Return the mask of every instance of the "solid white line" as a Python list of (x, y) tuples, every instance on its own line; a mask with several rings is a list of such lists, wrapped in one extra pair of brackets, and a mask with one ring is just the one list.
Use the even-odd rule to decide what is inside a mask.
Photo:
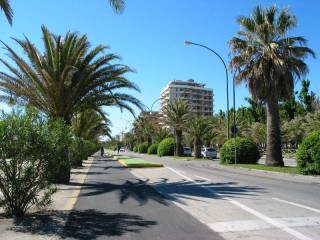
[[(284, 224), (278, 221), (268, 217), (265, 215), (253, 209), (252, 209), (241, 203), (228, 197), (223, 198), (227, 200), (231, 203), (259, 218), (275, 227), (280, 229), (290, 234), (298, 239), (303, 240), (312, 240), (312, 239), (293, 229), (288, 227)], [(215, 192), (211, 189), (202, 185), (202, 184), (188, 177), (176, 170), (170, 167), (165, 167), (168, 169), (187, 180), (196, 184), (210, 192), (218, 196), (219, 196), (223, 197), (223, 194), (220, 194)]]
[(288, 201), (278, 198), (272, 198), (273, 200), (289, 204), (295, 206), (306, 209), (312, 211), (319, 213), (320, 213), (320, 210), (315, 208), (310, 207), (305, 205), (300, 204)]

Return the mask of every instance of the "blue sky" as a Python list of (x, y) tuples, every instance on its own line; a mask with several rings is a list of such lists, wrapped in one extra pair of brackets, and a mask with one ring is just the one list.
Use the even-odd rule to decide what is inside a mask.
[[(117, 15), (111, 9), (106, 0), (23, 0), (18, 1), (11, 1), (14, 12), (14, 22), (11, 28), (5, 20), (2, 13), (0, 17), (0, 39), (18, 49), (10, 37), (22, 38), (24, 34), (41, 49), (41, 34), (40, 27), (44, 24), (53, 32), (57, 34), (64, 34), (69, 30), (88, 35), (92, 45), (103, 44), (110, 46), (110, 51), (115, 52), (122, 56), (122, 63), (126, 64), (137, 71), (133, 74), (129, 74), (128, 78), (136, 83), (141, 88), (141, 93), (131, 92), (149, 107), (153, 101), (158, 98), (161, 90), (170, 80), (177, 79), (183, 80), (192, 78), (205, 84), (214, 90), (214, 112), (226, 108), (225, 83), (225, 78), (223, 66), (213, 54), (203, 49), (192, 46), (185, 47), (183, 43), (185, 39), (205, 44), (219, 52), (225, 59), (229, 60), (229, 50), (227, 42), (236, 33), (239, 28), (235, 20), (238, 15), (249, 15), (253, 7), (257, 5), (269, 6), (275, 4), (280, 7), (290, 7), (291, 11), (298, 17), (298, 27), (292, 34), (305, 36), (309, 41), (309, 45), (319, 56), (320, 50), (320, 33), (319, 29), (320, 21), (319, 15), (320, 1), (316, 0), (267, 1), (247, 0), (226, 0), (222, 1), (210, 0), (128, 0), (123, 14)], [(112, 129), (114, 134), (118, 133), (129, 128), (133, 118), (128, 112), (121, 113), (117, 108), (105, 108), (113, 123)], [(314, 59), (307, 59), (310, 71), (307, 77), (311, 82), (311, 89), (318, 94), (320, 93), (319, 77), (320, 69), (320, 58)], [(245, 105), (244, 99), (248, 94), (248, 90), (243, 86), (237, 86), (237, 106)], [(0, 48), (0, 56), (5, 58), (4, 51)], [(1, 109), (9, 110), (2, 103)], [(5, 70), (1, 64), (0, 70)], [(159, 103), (154, 107), (159, 109)]]

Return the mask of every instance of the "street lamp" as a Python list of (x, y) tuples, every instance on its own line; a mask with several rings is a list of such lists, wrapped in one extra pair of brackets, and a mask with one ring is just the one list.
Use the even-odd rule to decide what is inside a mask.
[(189, 41), (186, 40), (185, 43), (185, 45), (195, 45), (206, 49), (210, 51), (216, 55), (221, 61), (223, 64), (225, 69), (226, 79), (226, 86), (227, 104), (227, 139), (231, 138), (230, 137), (230, 126), (229, 109), (229, 98), (228, 81), (228, 70), (225, 61), (223, 59), (217, 52), (210, 48), (204, 45), (196, 43)]

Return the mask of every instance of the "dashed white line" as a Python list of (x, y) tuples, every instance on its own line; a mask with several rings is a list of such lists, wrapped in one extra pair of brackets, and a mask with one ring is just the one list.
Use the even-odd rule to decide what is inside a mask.
[[(286, 232), (300, 240), (312, 240), (312, 239), (293, 229), (280, 222), (265, 215), (251, 208), (250, 208), (243, 204), (239, 202), (228, 197), (224, 197), (223, 194), (216, 193), (215, 191), (205, 186), (189, 177), (170, 167), (165, 167), (185, 179), (196, 184), (210, 192), (218, 196), (220, 196), (227, 200), (231, 203), (237, 206), (247, 212), (250, 213), (255, 216), (275, 227), (280, 229), (285, 232)], [(210, 179), (206, 179), (206, 178), (201, 177), (199, 178), (207, 181), (211, 181)]]
[(320, 213), (320, 209), (313, 208), (308, 206), (297, 203), (292, 202), (288, 201), (278, 198), (272, 198), (273, 200), (289, 204), (295, 206), (309, 210), (315, 212)]

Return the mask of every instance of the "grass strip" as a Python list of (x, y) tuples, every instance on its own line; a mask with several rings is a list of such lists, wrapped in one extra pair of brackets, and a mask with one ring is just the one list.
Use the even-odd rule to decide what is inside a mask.
[(267, 166), (260, 164), (237, 164), (233, 165), (231, 164), (227, 166), (241, 167), (240, 168), (254, 169), (259, 170), (276, 172), (294, 174), (299, 174), (299, 171), (297, 167), (284, 166), (284, 167)]
[(163, 167), (163, 165), (161, 164), (150, 162), (142, 159), (134, 158), (124, 158), (122, 159), (118, 159), (118, 162), (122, 164), (124, 166), (130, 168), (144, 168), (159, 167)]

